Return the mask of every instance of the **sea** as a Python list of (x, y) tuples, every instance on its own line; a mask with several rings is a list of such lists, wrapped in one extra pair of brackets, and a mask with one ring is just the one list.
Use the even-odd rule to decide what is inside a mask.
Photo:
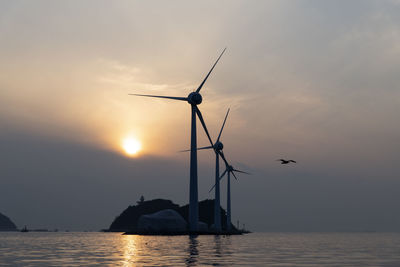
[(0, 266), (173, 266), (364, 266), (383, 266), (400, 267), (400, 233), (253, 233), (236, 236), (153, 236), (125, 235), (118, 233), (84, 232), (0, 232)]

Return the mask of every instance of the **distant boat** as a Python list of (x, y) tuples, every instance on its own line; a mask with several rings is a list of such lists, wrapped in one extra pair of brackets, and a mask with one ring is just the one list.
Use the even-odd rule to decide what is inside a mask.
[(21, 232), (29, 232), (29, 231), (26, 226), (26, 224), (23, 229), (22, 228)]

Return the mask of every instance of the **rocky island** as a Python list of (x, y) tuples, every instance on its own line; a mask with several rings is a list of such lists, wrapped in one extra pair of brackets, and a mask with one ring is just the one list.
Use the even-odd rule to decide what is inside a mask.
[[(118, 216), (114, 220), (107, 231), (112, 232), (124, 232), (127, 234), (149, 234), (153, 235), (162, 234), (188, 234), (187, 225), (189, 209), (188, 205), (180, 206), (174, 203), (170, 200), (160, 199), (145, 201), (142, 197), (141, 200), (137, 202), (137, 205), (130, 206), (126, 209)], [(217, 234), (213, 230), (214, 200), (207, 200), (209, 199), (199, 202), (199, 232), (196, 234)], [(243, 230), (239, 230), (232, 225), (232, 229), (229, 233), (224, 230), (221, 234), (241, 234), (245, 232)], [(225, 210), (221, 208), (221, 214), (222, 228), (226, 230), (226, 214)]]
[(17, 231), (17, 228), (15, 224), (6, 216), (0, 213), (0, 231)]

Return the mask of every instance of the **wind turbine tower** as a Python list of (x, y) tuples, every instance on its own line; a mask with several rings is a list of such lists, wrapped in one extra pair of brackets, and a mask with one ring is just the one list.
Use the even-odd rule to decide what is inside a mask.
[(192, 92), (186, 97), (159, 96), (155, 95), (131, 94), (130, 95), (149, 97), (171, 99), (173, 100), (186, 101), (191, 105), (191, 138), (190, 161), (190, 176), (189, 209), (189, 231), (194, 232), (198, 231), (198, 219), (199, 215), (198, 208), (198, 179), (197, 156), (197, 147), (196, 124), (196, 114), (199, 119), (202, 125), (211, 144), (213, 143), (210, 136), (204, 121), (202, 114), (197, 106), (202, 103), (202, 97), (200, 91), (211, 73), (226, 49), (226, 47), (220, 55), (202, 82), (197, 89), (198, 90)]
[[(220, 177), (219, 180), (220, 180), (227, 174), (227, 200), (227, 229), (226, 229), (228, 232), (231, 231), (231, 193), (230, 178), (230, 174), (232, 174), (237, 181), (237, 176), (233, 173), (236, 172), (247, 174), (250, 175), (250, 173), (246, 172), (233, 168), (233, 166), (227, 163), (227, 162), (222, 152), (221, 156), (222, 156), (224, 160), (226, 165), (226, 169)], [(216, 183), (210, 190), (211, 191), (215, 186), (216, 188)]]
[(215, 153), (216, 157), (215, 178), (215, 189), (214, 210), (214, 225), (215, 231), (220, 232), (222, 231), (221, 221), (220, 202), (220, 180), (219, 159), (220, 155), (224, 160), (225, 162), (225, 159), (223, 155), (223, 144), (220, 140), (222, 132), (228, 116), (230, 109), (228, 109), (221, 128), (216, 142), (210, 146), (199, 148), (199, 150), (208, 149), (213, 149)]

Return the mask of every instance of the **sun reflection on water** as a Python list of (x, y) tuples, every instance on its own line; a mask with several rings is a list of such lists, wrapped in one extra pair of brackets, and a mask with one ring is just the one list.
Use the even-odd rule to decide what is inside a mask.
[(123, 237), (124, 243), (125, 241), (124, 248), (124, 259), (123, 266), (132, 266), (132, 263), (136, 262), (138, 255), (139, 247), (143, 241), (143, 237), (142, 236), (134, 235), (124, 235)]

